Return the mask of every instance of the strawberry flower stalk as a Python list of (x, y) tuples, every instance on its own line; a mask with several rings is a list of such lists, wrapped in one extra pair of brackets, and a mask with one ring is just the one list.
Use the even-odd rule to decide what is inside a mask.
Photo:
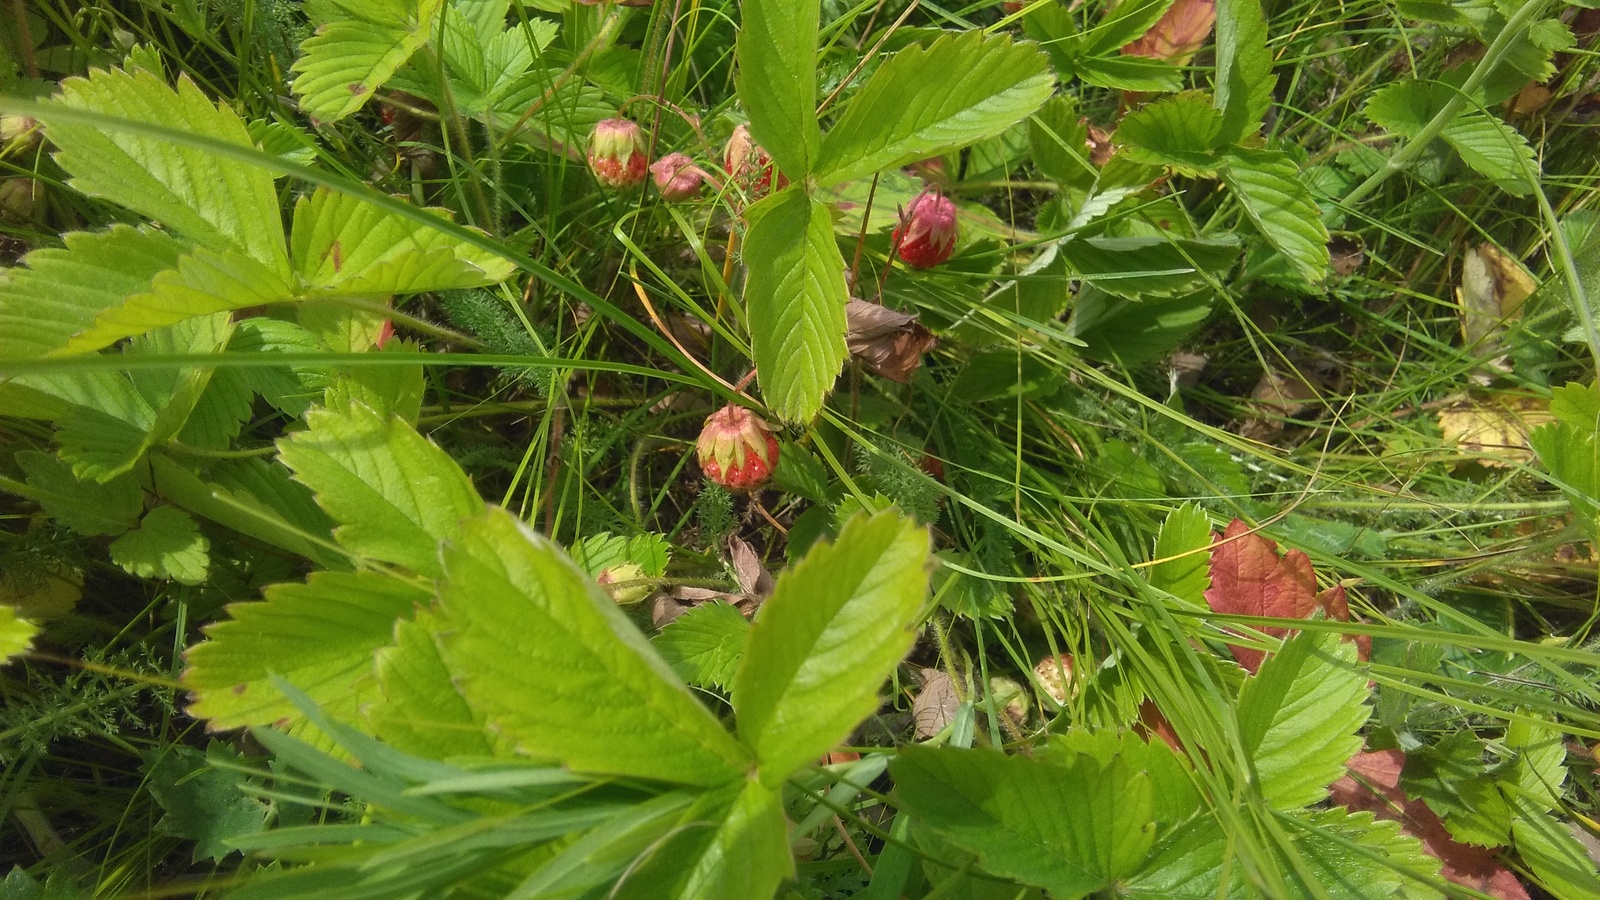
[(614, 118), (598, 121), (591, 135), (587, 159), (592, 172), (602, 184), (619, 189), (631, 188), (641, 183), (648, 173), (649, 162), (641, 129), (637, 124), (626, 119)]
[(918, 268), (930, 268), (943, 264), (951, 257), (957, 241), (959, 232), (954, 203), (936, 190), (925, 191), (912, 200), (902, 212), (900, 222), (892, 234), (892, 241), (896, 254), (909, 265)]
[(705, 420), (696, 448), (699, 465), (708, 479), (733, 491), (746, 491), (758, 488), (769, 480), (778, 463), (779, 445), (773, 434), (773, 427), (743, 407), (731, 404), (716, 411)]

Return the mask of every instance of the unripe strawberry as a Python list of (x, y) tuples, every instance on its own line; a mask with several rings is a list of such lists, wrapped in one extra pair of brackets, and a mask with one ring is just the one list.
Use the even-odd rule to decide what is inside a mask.
[(641, 566), (631, 563), (624, 563), (604, 570), (596, 578), (597, 583), (619, 604), (631, 604), (646, 600), (653, 592), (653, 586), (646, 577)]
[(622, 189), (630, 188), (642, 182), (647, 174), (649, 162), (647, 158), (642, 132), (638, 125), (626, 119), (606, 119), (597, 123), (591, 136), (588, 154), (588, 162), (597, 179), (607, 186)]
[(957, 242), (958, 228), (954, 203), (936, 191), (925, 191), (912, 200), (902, 213), (900, 224), (893, 232), (892, 241), (897, 255), (910, 265), (919, 268), (929, 268), (942, 264), (950, 258)]
[(705, 179), (705, 172), (695, 165), (690, 157), (682, 153), (675, 152), (662, 157), (650, 166), (650, 171), (655, 184), (662, 197), (669, 202), (679, 202), (692, 199), (699, 195)]
[(725, 168), (732, 180), (744, 190), (749, 200), (754, 202), (772, 191), (774, 179), (779, 190), (788, 185), (788, 180), (776, 167), (766, 150), (754, 142), (746, 124), (739, 124), (725, 145), (724, 158)]
[(1081, 686), (1074, 674), (1074, 658), (1070, 653), (1044, 657), (1035, 667), (1034, 671), (1039, 687), (1056, 708), (1063, 707), (1078, 694)]
[(769, 480), (778, 463), (779, 446), (772, 434), (773, 427), (743, 407), (730, 404), (715, 412), (706, 419), (697, 442), (697, 458), (703, 472), (708, 479), (731, 490), (745, 491), (760, 487)]

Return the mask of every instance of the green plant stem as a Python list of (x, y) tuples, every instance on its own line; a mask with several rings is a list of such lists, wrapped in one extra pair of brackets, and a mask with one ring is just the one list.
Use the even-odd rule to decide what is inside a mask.
[(1458, 116), (1470, 98), (1505, 58), (1512, 42), (1525, 31), (1529, 22), (1540, 14), (1548, 4), (1548, 0), (1529, 0), (1510, 17), (1505, 26), (1486, 50), (1483, 58), (1462, 86), (1416, 136), (1388, 158), (1386, 164), (1370, 176), (1343, 199), (1342, 205), (1352, 207), (1371, 194), (1391, 176), (1408, 168), (1443, 130)]

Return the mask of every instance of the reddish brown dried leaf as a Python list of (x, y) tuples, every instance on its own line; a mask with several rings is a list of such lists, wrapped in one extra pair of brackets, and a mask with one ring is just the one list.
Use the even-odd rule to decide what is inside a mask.
[[(1348, 621), (1349, 611), (1343, 586), (1336, 586), (1318, 594), (1312, 564), (1304, 552), (1295, 549), (1281, 555), (1276, 543), (1251, 531), (1244, 521), (1234, 519), (1215, 543), (1210, 562), (1211, 587), (1203, 594), (1211, 608), (1220, 613), (1283, 618), (1308, 618), (1320, 608), (1330, 620)], [(1257, 670), (1265, 655), (1261, 650), (1230, 644), (1229, 648), (1241, 666), (1253, 673)], [(1278, 637), (1284, 637), (1290, 629), (1278, 626), (1259, 626), (1258, 631)], [(1370, 648), (1370, 638), (1357, 638), (1361, 656), (1364, 660)]]
[(1440, 859), (1442, 876), (1455, 883), (1481, 891), (1500, 900), (1529, 900), (1529, 894), (1513, 874), (1497, 861), (1488, 849), (1455, 841), (1437, 815), (1421, 800), (1407, 799), (1399, 784), (1406, 755), (1398, 750), (1359, 753), (1346, 766), (1352, 772), (1330, 786), (1330, 799), (1354, 811), (1369, 811), (1382, 818), (1399, 822), (1406, 831), (1421, 841), (1428, 853)]
[(1163, 16), (1141, 37), (1121, 48), (1121, 53), (1165, 60), (1181, 66), (1187, 64), (1208, 39), (1216, 19), (1215, 0), (1176, 0)]
[[(1308, 557), (1298, 549), (1280, 556), (1276, 543), (1253, 532), (1243, 521), (1234, 518), (1216, 543), (1210, 562), (1211, 586), (1203, 594), (1211, 608), (1220, 613), (1287, 618), (1307, 618), (1317, 608), (1315, 575)], [(1257, 670), (1265, 654), (1260, 650), (1234, 645), (1228, 646), (1242, 667), (1253, 673)], [(1275, 626), (1261, 626), (1260, 631), (1280, 637), (1288, 633), (1288, 629)]]

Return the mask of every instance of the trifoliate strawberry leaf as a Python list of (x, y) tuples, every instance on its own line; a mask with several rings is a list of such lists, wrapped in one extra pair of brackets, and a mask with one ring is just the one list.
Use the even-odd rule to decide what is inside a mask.
[(1140, 870), (1155, 838), (1150, 775), (1136, 771), (1119, 756), (1103, 762), (1089, 755), (1080, 755), (1069, 764), (1009, 756), (987, 749), (926, 748), (915, 745), (902, 748), (891, 765), (899, 802), (929, 828), (960, 847), (978, 855), (982, 868), (990, 873), (1044, 888), (1056, 897), (1079, 897), (1108, 887)]
[(156, 230), (117, 225), (104, 232), (72, 232), (62, 236), (66, 248), (43, 248), (23, 257), (24, 265), (0, 270), (0, 357), (35, 358), (63, 349), (75, 334), (92, 326), (97, 315), (148, 289), (155, 275), (173, 268), (188, 247), (183, 241)]
[(1271, 103), (1276, 79), (1272, 74), (1273, 57), (1268, 45), (1267, 25), (1260, 0), (1219, 0), (1216, 6), (1216, 57), (1215, 105), (1222, 113), (1223, 121), (1220, 136), (1224, 142), (1234, 143), (1257, 132)]
[(15, 608), (7, 605), (0, 605), (0, 664), (4, 664), (12, 658), (25, 652), (30, 649), (32, 640), (38, 631), (38, 626), (27, 620), (18, 617)]
[(39, 503), (45, 512), (62, 524), (85, 536), (107, 535), (116, 536), (135, 527), (143, 510), (143, 493), (136, 478), (125, 475), (104, 483), (82, 481), (74, 475), (70, 466), (54, 456), (36, 451), (19, 451), (14, 458), (26, 477), (26, 484), (30, 491), (25, 496)]
[(349, 16), (322, 24), (315, 35), (301, 44), (301, 57), (293, 64), (295, 94), (301, 98), (301, 109), (316, 120), (327, 123), (336, 122), (358, 111), (415, 51), (429, 40), (445, 0), (411, 0), (403, 3), (368, 4), (364, 7), (341, 7), (339, 11)]
[(1150, 569), (1150, 583), (1154, 587), (1196, 604), (1205, 604), (1204, 594), (1210, 586), (1208, 567), (1212, 537), (1210, 521), (1205, 511), (1195, 504), (1187, 503), (1170, 513), (1158, 535), (1154, 550), (1155, 565)]
[(159, 506), (147, 513), (137, 529), (124, 534), (111, 544), (109, 549), (112, 560), (128, 572), (143, 578), (171, 579), (182, 584), (197, 585), (205, 583), (210, 561), (210, 547), (208, 539), (200, 533), (198, 526), (188, 514), (173, 506)]
[(798, 768), (828, 752), (878, 706), (881, 685), (912, 644), (914, 624), (927, 594), (928, 531), (893, 510), (850, 520), (834, 543), (818, 541), (798, 564), (781, 574), (773, 594), (762, 606), (749, 635), (732, 694), (741, 739), (756, 752), (765, 782), (778, 785)]
[(1055, 82), (1045, 55), (1032, 45), (1014, 43), (1009, 37), (971, 31), (944, 36), (925, 48), (915, 43), (894, 54), (851, 99), (844, 113), (823, 140), (817, 167), (819, 185), (830, 186), (959, 148), (998, 135), (1036, 111), (1052, 94)]
[(1327, 787), (1344, 774), (1345, 763), (1363, 746), (1358, 731), (1368, 717), (1366, 676), (1357, 665), (1357, 649), (1332, 633), (1305, 632), (1285, 642), (1281, 650), (1267, 659), (1241, 689), (1237, 712), (1241, 741), (1250, 758), (1261, 794), (1270, 804), (1281, 809), (1297, 809), (1326, 797)]
[(748, 620), (733, 606), (720, 602), (711, 602), (688, 610), (665, 626), (651, 642), (665, 661), (690, 685), (703, 688), (725, 690), (731, 689), (750, 628)]
[(739, 98), (750, 119), (751, 134), (769, 153), (775, 163), (791, 180), (800, 181), (815, 168), (821, 135), (816, 116), (817, 39), (820, 17), (820, 0), (745, 0), (741, 4), (742, 21), (736, 44), (737, 68), (736, 84)]
[(1119, 895), (1140, 900), (1209, 900), (1213, 898), (1251, 896), (1245, 889), (1242, 867), (1227, 865), (1233, 852), (1233, 842), (1215, 819), (1208, 815), (1201, 815), (1159, 839), (1138, 872), (1124, 881)]
[(747, 210), (750, 221), (743, 258), (749, 270), (745, 293), (748, 306), (754, 358), (762, 392), (770, 408), (779, 418), (791, 422), (809, 422), (819, 411), (847, 357), (845, 308), (849, 294), (845, 281), (845, 265), (834, 238), (829, 210), (796, 186), (768, 198)]
[[(410, 293), (482, 286), (502, 281), (516, 269), (509, 261), (355, 197), (320, 188), (309, 197), (302, 197), (295, 206), (291, 236), (291, 253), (303, 296), (363, 296)], [(445, 219), (443, 210), (429, 210)]]
[(381, 415), (358, 401), (331, 408), (314, 409), (305, 416), (309, 428), (279, 441), (280, 457), (300, 482), (313, 490), (319, 503), (338, 524), (333, 536), (353, 552), (378, 560), (399, 564), (433, 578), (441, 573), (437, 543), (456, 534), (462, 520), (482, 514), (483, 502), (470, 481), (451, 457), (395, 415)]
[[(555, 547), (503, 509), (491, 508), (486, 515), (458, 525), (443, 551), (444, 573), (439, 589), (440, 613), (449, 626), (439, 634), (444, 658), (466, 699), (497, 731), (531, 757), (559, 762), (575, 772), (617, 775), (701, 786), (722, 785), (749, 770), (749, 755), (671, 671), (612, 599)], [(625, 727), (626, 740), (614, 728)]]
[[(58, 147), (57, 162), (72, 175), (71, 184), (83, 193), (108, 199), (155, 220), (217, 253), (239, 253), (282, 275), (288, 270), (278, 199), (271, 176), (265, 169), (240, 165), (198, 148), (183, 147), (134, 132), (76, 123), (51, 122), (48, 110), (43, 115), (50, 140)], [(92, 71), (88, 77), (63, 80), (61, 94), (50, 102), (70, 108), (155, 124), (253, 149), (255, 145), (242, 121), (229, 107), (214, 105), (187, 76), (179, 76), (176, 91), (147, 69)]]
[(189, 649), (182, 683), (191, 692), (190, 715), (208, 720), (213, 730), (304, 721), (297, 708), (271, 682), (278, 675), (308, 694), (335, 721), (355, 721), (359, 706), (376, 697), (376, 686), (372, 675), (374, 651), (393, 642), (395, 623), (432, 600), (429, 591), (375, 571), (349, 573), (315, 572), (306, 582), (274, 585), (264, 591), (264, 601), (230, 605), (230, 619), (206, 627), (207, 640)]
[(1320, 218), (1320, 212), (1309, 190), (1300, 179), (1299, 168), (1287, 155), (1279, 151), (1236, 149), (1230, 152), (1221, 171), (1224, 182), (1243, 207), (1248, 217), (1272, 247), (1282, 254), (1302, 277), (1313, 284), (1321, 283), (1329, 271), (1328, 233)]

